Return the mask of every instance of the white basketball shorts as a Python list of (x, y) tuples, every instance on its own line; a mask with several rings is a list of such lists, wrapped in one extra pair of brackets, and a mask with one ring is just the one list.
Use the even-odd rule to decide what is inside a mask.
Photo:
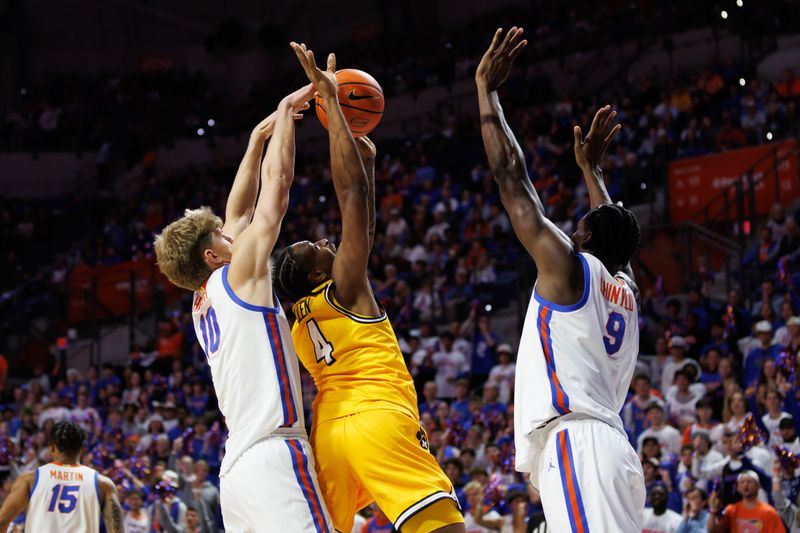
[(305, 438), (274, 437), (257, 443), (243, 453), (220, 481), (221, 493), (220, 497), (225, 531), (229, 533), (276, 533), (299, 532), (333, 533), (334, 529), (318, 486), (311, 447)]
[(557, 421), (541, 435), (542, 449), (538, 463), (538, 479), (530, 479), (539, 490), (549, 530), (576, 533), (604, 532), (641, 533), (646, 494), (644, 480), (639, 458), (624, 435), (618, 430), (604, 422), (593, 419)]

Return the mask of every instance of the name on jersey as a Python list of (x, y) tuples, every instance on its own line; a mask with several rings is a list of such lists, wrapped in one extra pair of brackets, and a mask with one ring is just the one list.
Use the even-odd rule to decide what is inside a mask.
[(68, 471), (50, 470), (50, 479), (61, 481), (83, 481), (83, 473), (74, 471)]
[(601, 281), (601, 293), (606, 300), (612, 304), (617, 305), (631, 312), (634, 310), (635, 301), (632, 292), (625, 287), (624, 282), (617, 279), (617, 283), (608, 283), (602, 280)]
[(310, 299), (307, 298), (300, 301), (294, 306), (293, 310), (295, 317), (298, 322), (310, 314)]

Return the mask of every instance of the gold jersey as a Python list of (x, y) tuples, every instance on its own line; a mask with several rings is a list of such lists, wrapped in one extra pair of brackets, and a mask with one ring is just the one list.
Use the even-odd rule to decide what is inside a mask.
[(318, 391), (314, 404), (314, 424), (372, 409), (389, 409), (404, 412), (415, 419), (419, 419), (414, 383), (407, 369), (393, 329), (384, 309), (380, 317), (368, 317), (351, 312), (336, 301), (333, 280), (328, 280), (294, 305), (293, 309), (296, 320), (292, 328), (292, 337), (297, 355), (314, 380)]

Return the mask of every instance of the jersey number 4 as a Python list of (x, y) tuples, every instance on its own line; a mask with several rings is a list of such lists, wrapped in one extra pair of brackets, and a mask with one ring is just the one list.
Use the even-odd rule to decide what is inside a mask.
[(604, 335), (603, 341), (608, 355), (615, 355), (620, 349), (622, 344), (626, 326), (624, 318), (619, 312), (611, 312), (606, 327), (607, 336)]
[(58, 511), (61, 513), (69, 513), (73, 511), (77, 504), (78, 493), (80, 489), (80, 485), (63, 485), (57, 484), (53, 487), (51, 500), (49, 505), (48, 512), (53, 512), (58, 504)]
[(325, 361), (328, 366), (335, 362), (333, 355), (334, 347), (323, 335), (318, 325), (314, 319), (310, 319), (307, 323), (307, 327), (312, 344), (313, 345), (317, 362)]

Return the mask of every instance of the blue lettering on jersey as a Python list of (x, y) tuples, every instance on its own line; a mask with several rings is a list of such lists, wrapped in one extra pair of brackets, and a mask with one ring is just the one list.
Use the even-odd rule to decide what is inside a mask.
[(626, 327), (626, 323), (624, 317), (619, 313), (615, 312), (611, 312), (606, 326), (606, 330), (609, 336), (604, 336), (603, 340), (606, 351), (609, 356), (616, 354), (621, 348)]
[(200, 320), (200, 327), (203, 338), (203, 346), (207, 357), (209, 357), (219, 349), (220, 337), (220, 330), (215, 310), (211, 307), (210, 307), (205, 315), (201, 315)]
[(53, 488), (48, 512), (53, 512), (56, 507), (56, 503), (58, 503), (58, 509), (60, 513), (70, 513), (76, 508), (78, 495), (76, 494), (80, 489), (80, 485), (64, 485), (56, 484)]

